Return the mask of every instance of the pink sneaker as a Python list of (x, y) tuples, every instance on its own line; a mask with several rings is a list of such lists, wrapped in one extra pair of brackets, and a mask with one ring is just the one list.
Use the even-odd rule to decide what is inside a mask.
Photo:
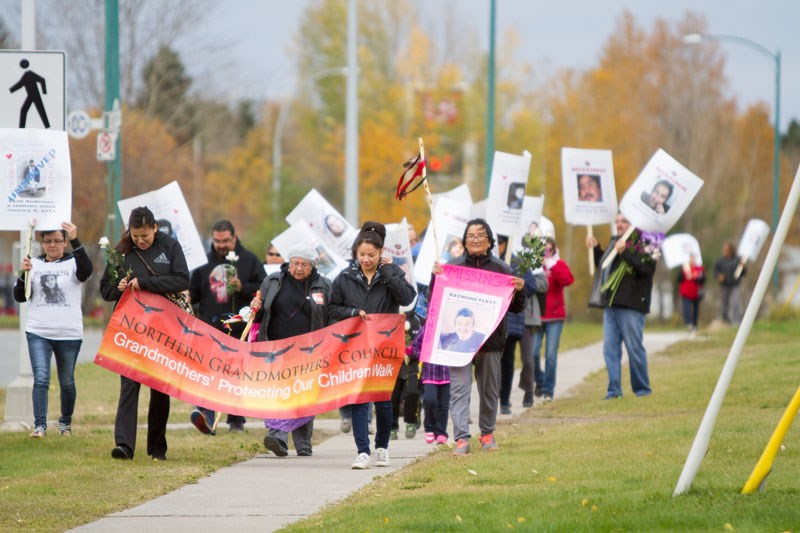
[(440, 435), (436, 437), (436, 443), (439, 444), (446, 444), (447, 442), (447, 437), (444, 435)]
[(435, 437), (434, 433), (430, 432), (426, 432), (425, 435), (425, 441), (427, 444), (431, 444), (435, 441)]

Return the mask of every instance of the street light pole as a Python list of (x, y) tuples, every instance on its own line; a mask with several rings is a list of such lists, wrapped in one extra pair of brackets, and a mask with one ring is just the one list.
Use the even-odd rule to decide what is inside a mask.
[(311, 84), (322, 78), (333, 75), (341, 75), (346, 76), (348, 73), (348, 67), (333, 67), (324, 69), (305, 79), (295, 86), (290, 95), (283, 104), (280, 109), (276, 123), (273, 138), (273, 160), (272, 167), (273, 171), (272, 180), (272, 223), (277, 227), (278, 222), (279, 202), (279, 198), (281, 186), (281, 149), (282, 133), (294, 95), (302, 88), (307, 85)]
[(487, 86), (487, 123), (485, 177), (485, 196), (488, 199), (495, 148), (495, 88), (496, 82), (495, 78), (496, 60), (496, 0), (490, 0), (490, 24), (489, 47)]
[[(780, 89), (781, 67), (781, 55), (779, 50), (774, 53), (760, 44), (746, 38), (732, 35), (689, 34), (683, 36), (683, 43), (688, 44), (697, 44), (706, 41), (727, 41), (742, 44), (755, 50), (774, 61), (775, 69), (774, 137), (773, 170), (772, 220), (771, 228), (774, 236), (778, 223), (780, 187)], [(774, 289), (778, 290), (778, 277), (776, 269), (772, 278)]]

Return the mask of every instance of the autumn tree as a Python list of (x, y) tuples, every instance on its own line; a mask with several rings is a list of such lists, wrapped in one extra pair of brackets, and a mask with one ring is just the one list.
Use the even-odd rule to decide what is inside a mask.
[[(633, 16), (626, 12), (619, 18), (616, 29), (605, 44), (597, 67), (581, 72), (565, 72), (560, 75), (548, 103), (550, 128), (547, 134), (546, 166), (554, 171), (546, 183), (546, 211), (554, 214), (563, 257), (585, 264), (584, 229), (568, 227), (561, 222), (563, 210), (549, 211), (551, 198), (559, 205), (562, 198), (559, 159), (561, 146), (613, 149), (617, 193), (620, 200), (654, 152), (661, 147), (705, 181), (705, 186), (672, 231), (689, 231), (700, 241), (704, 256), (713, 264), (723, 240), (738, 239), (748, 218), (756, 217), (769, 220), (768, 205), (772, 138), (767, 109), (760, 105), (751, 106), (742, 113), (734, 101), (726, 97), (725, 61), (717, 45), (685, 46), (682, 41), (683, 34), (702, 33), (706, 28), (705, 20), (691, 13), (672, 26), (658, 19), (649, 33), (637, 25)], [(578, 276), (571, 293), (579, 301), (586, 301), (590, 278)], [(607, 243), (608, 230), (599, 227), (598, 237)], [(670, 274), (664, 271), (660, 275), (666, 280)]]

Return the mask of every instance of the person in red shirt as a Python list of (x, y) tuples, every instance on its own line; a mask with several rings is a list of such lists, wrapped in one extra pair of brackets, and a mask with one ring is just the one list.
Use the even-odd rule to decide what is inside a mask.
[[(556, 380), (557, 357), (560, 338), (563, 329), (566, 313), (564, 295), (564, 288), (574, 283), (574, 278), (568, 265), (560, 258), (554, 237), (548, 236), (545, 240), (545, 253), (543, 265), (549, 286), (546, 296), (545, 308), (542, 312), (542, 326), (537, 329), (534, 339), (534, 368), (537, 397), (540, 391), (545, 403), (553, 400)], [(543, 372), (540, 363), (540, 355), (542, 343), (545, 336), (545, 363)]]
[(678, 275), (679, 291), (683, 305), (683, 315), (685, 324), (690, 332), (695, 332), (697, 328), (700, 303), (703, 297), (703, 288), (705, 280), (704, 266), (696, 264), (695, 257), (692, 253), (688, 262), (683, 265)]

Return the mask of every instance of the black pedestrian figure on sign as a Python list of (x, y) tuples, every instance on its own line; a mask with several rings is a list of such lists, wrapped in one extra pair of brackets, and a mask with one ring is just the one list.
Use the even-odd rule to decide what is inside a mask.
[[(45, 79), (34, 72), (27, 69), (18, 82), (10, 88), (10, 92), (12, 93), (24, 87), (27, 93), (27, 97), (20, 111), (19, 128), (25, 128), (28, 111), (31, 105), (35, 105), (43, 124), (45, 128), (49, 128), (50, 124), (45, 110), (41, 95), (42, 94), (47, 94)], [(20, 67), (24, 69), (28, 68), (30, 64), (27, 59), (20, 60)], [(38, 86), (41, 85), (41, 93)]]

